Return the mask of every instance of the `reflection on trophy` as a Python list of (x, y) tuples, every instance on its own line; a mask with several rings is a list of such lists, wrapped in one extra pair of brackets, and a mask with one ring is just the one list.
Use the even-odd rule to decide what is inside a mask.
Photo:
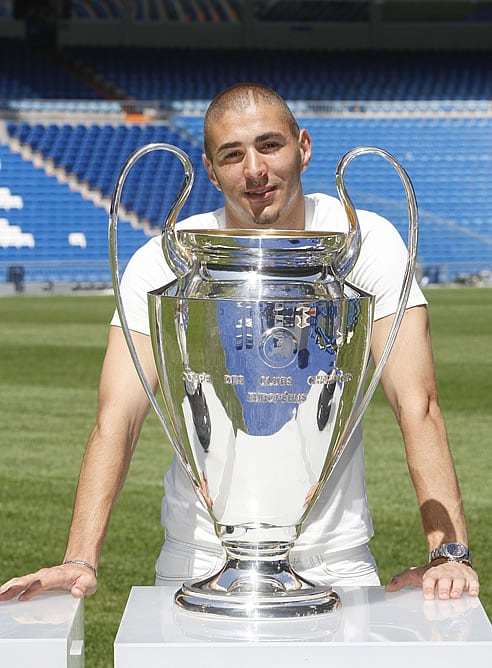
[[(221, 571), (206, 579), (184, 583), (174, 599), (179, 607), (188, 611), (251, 619), (311, 616), (336, 610), (341, 602), (332, 588), (309, 582), (295, 573), (289, 562), (289, 554), (306, 518), (355, 430), (378, 382), (403, 316), (414, 271), (417, 234), (417, 208), (410, 180), (395, 158), (380, 149), (362, 146), (347, 153), (338, 163), (336, 178), (338, 193), (347, 214), (348, 232), (201, 230), (175, 229), (176, 218), (191, 189), (194, 171), (186, 154), (170, 144), (151, 144), (136, 151), (126, 162), (116, 184), (110, 215), (110, 244), (114, 286), (123, 329), (139, 375), (177, 456), (198, 496), (210, 514), (227, 556)], [(116, 235), (119, 201), (128, 171), (140, 157), (153, 150), (168, 150), (181, 160), (185, 171), (183, 186), (165, 221), (162, 234), (163, 256), (177, 277), (174, 281), (148, 294), (151, 337), (162, 397), (162, 410), (144, 376), (130, 337), (120, 293)], [(400, 175), (407, 196), (409, 215), (409, 254), (399, 304), (383, 355), (364, 395), (363, 388), (371, 341), (374, 298), (344, 280), (357, 260), (361, 242), (357, 215), (344, 186), (344, 172), (350, 160), (363, 153), (376, 153), (389, 161)]]

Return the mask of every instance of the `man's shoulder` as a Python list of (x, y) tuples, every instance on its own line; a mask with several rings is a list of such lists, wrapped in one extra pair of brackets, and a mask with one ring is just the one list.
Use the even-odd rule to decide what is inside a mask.
[[(312, 193), (305, 196), (308, 211), (311, 207), (311, 228), (316, 229), (330, 227), (335, 231), (339, 229), (345, 231), (347, 227), (347, 216), (341, 201), (336, 197), (322, 193)], [(357, 216), (361, 230), (363, 240), (368, 235), (375, 230), (379, 234), (388, 234), (388, 230), (393, 229), (393, 225), (385, 218), (379, 214), (373, 211), (362, 209), (356, 209)]]

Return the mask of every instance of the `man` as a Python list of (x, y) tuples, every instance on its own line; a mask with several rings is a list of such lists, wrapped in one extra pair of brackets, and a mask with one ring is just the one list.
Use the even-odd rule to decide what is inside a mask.
[[(192, 217), (181, 224), (188, 228), (227, 227), (237, 229), (347, 229), (339, 201), (324, 195), (303, 196), (300, 176), (311, 161), (311, 139), (306, 129), (300, 129), (285, 102), (275, 92), (258, 84), (237, 84), (218, 95), (207, 110), (204, 127), (205, 147), (203, 162), (211, 182), (224, 193), (225, 209)], [(415, 488), (432, 561), (423, 566), (411, 568), (394, 577), (386, 590), (395, 591), (406, 585), (421, 586), (425, 598), (458, 598), (466, 591), (473, 596), (479, 595), (478, 578), (470, 562), (460, 493), (448, 445), (444, 421), (438, 405), (425, 297), (414, 284), (398, 338), (380, 382), (401, 427), (410, 472)], [(97, 420), (88, 443), (80, 475), (64, 564), (8, 581), (0, 590), (0, 601), (19, 596), (24, 600), (47, 588), (65, 588), (78, 598), (93, 593), (97, 588), (96, 568), (113, 505), (123, 484), (149, 404), (133, 366), (116, 316), (109, 331), (108, 345), (101, 376)], [(367, 546), (373, 531), (365, 496), (362, 441), (359, 429), (350, 457), (337, 468), (330, 482), (330, 499), (322, 495), (304, 525), (303, 533), (292, 552), (293, 565), (305, 578), (332, 583), (378, 585), (377, 569)], [(166, 541), (156, 566), (158, 583), (181, 582), (183, 578), (214, 572), (221, 563), (222, 553), (209, 516), (199, 504), (180, 467), (174, 462), (167, 474), (163, 513)], [(395, 311), (407, 254), (399, 236), (389, 223), (371, 212), (359, 212), (363, 241), (360, 256), (348, 279), (376, 297), (376, 318), (370, 352), (375, 362), (380, 358)], [(164, 261), (158, 239), (153, 239), (138, 250), (124, 275), (122, 290), (125, 308), (143, 370), (153, 387), (157, 386), (156, 372), (148, 334), (146, 293), (172, 280), (173, 274)]]

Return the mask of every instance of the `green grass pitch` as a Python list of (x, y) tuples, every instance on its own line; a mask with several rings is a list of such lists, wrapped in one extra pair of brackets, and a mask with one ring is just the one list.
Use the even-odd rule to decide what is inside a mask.
[[(105, 346), (108, 322), (113, 310), (114, 298), (95, 296), (57, 296), (35, 297), (25, 295), (0, 299), (0, 391), (1, 395), (0, 502), (2, 537), (0, 544), (1, 581), (60, 561), (63, 555), (74, 492), (83, 451), (95, 414), (98, 377)], [(490, 475), (492, 460), (491, 368), (492, 289), (438, 289), (427, 290), (441, 404), (446, 417), (450, 441), (463, 494), (468, 523), (470, 544), (482, 582), (481, 599), (488, 613), (492, 615), (492, 581), (490, 570), (492, 553)], [(124, 489), (115, 507), (99, 569), (100, 581), (98, 593), (85, 602), (86, 666), (93, 668), (112, 666), (113, 641), (131, 586), (153, 584), (153, 567), (163, 538), (159, 520), (163, 476), (172, 456), (155, 415), (149, 415)], [(377, 533), (371, 544), (383, 582), (407, 566), (426, 562), (426, 548), (414, 494), (406, 469), (401, 438), (393, 417), (379, 389), (365, 417), (368, 494)]]

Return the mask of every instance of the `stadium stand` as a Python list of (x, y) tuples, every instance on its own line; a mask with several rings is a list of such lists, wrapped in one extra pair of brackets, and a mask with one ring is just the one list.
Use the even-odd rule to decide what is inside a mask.
[[(137, 0), (128, 8), (132, 18), (138, 21), (159, 21), (163, 20), (193, 22), (238, 22), (240, 10), (240, 3), (236, 0)], [(122, 18), (125, 10), (122, 4), (114, 0), (98, 0), (94, 2), (86, 2), (82, 0), (75, 0), (71, 6), (71, 18), (78, 20), (113, 20)]]
[[(332, 52), (308, 51), (293, 53), (232, 50), (68, 46), (52, 50), (27, 39), (3, 39), (0, 45), (0, 272), (0, 281), (22, 289), (26, 284), (52, 285), (61, 280), (74, 285), (106, 285), (110, 280), (107, 245), (107, 214), (113, 187), (122, 164), (135, 148), (156, 141), (178, 145), (189, 154), (196, 169), (196, 183), (180, 217), (221, 205), (221, 195), (210, 185), (201, 165), (202, 117), (205, 106), (217, 91), (238, 80), (256, 80), (273, 86), (290, 102), (301, 124), (311, 131), (315, 147), (313, 161), (304, 178), (305, 190), (335, 193), (334, 172), (337, 159), (354, 145), (376, 145), (391, 151), (407, 169), (415, 185), (421, 213), (419, 260), (426, 281), (443, 282), (491, 270), (492, 83), (490, 61), (482, 51), (452, 52), (364, 52), (338, 52), (335, 65)], [(175, 158), (158, 153), (146, 157), (134, 167), (123, 192), (120, 231), (120, 259), (123, 264), (148, 235), (157, 232), (182, 180), (182, 168)], [(71, 9), (79, 21), (113, 22), (131, 5), (135, 9), (134, 20), (197, 22), (236, 20), (242, 3), (213, 0), (194, 2), (72, 2)], [(348, 186), (356, 205), (382, 212), (406, 235), (406, 208), (401, 183), (389, 166), (368, 156), (348, 168)], [(283, 3), (300, 7), (306, 3), (260, 2), (271, 12), (281, 12)]]
[[(371, 2), (367, 0), (308, 0), (272, 0), (264, 1), (256, 0), (251, 3), (255, 16), (264, 21), (299, 22), (315, 22), (324, 21), (357, 22), (369, 20), (371, 12)], [(128, 9), (135, 20), (158, 21), (162, 20), (199, 22), (210, 21), (239, 21), (242, 11), (242, 3), (238, 0), (137, 0), (131, 3)], [(381, 2), (381, 11), (388, 20), (398, 20), (404, 18), (414, 20), (430, 20), (442, 17), (443, 7), (443, 0), (434, 1), (430, 0), (416, 1), (410, 2)], [(70, 9), (71, 18), (77, 20), (113, 20), (123, 18), (125, 11), (123, 3), (117, 0), (73, 0)], [(450, 19), (454, 21), (473, 21), (490, 19), (492, 12), (489, 2), (456, 2), (448, 4), (452, 12)]]
[(421, 101), (491, 100), (492, 96), (492, 79), (490, 75), (490, 65), (480, 52), (470, 52), (464, 57), (457, 52), (427, 53), (398, 54), (392, 59), (384, 52), (374, 52), (363, 55), (349, 52), (340, 53), (335, 61), (330, 53), (316, 52), (295, 53), (286, 61), (286, 54), (261, 51), (246, 52), (235, 50), (214, 50), (99, 48), (70, 47), (66, 50), (77, 61), (83, 62), (106, 80), (111, 82), (127, 97), (164, 104), (174, 100), (209, 100), (210, 95), (239, 80), (257, 80), (272, 86), (288, 100)]

